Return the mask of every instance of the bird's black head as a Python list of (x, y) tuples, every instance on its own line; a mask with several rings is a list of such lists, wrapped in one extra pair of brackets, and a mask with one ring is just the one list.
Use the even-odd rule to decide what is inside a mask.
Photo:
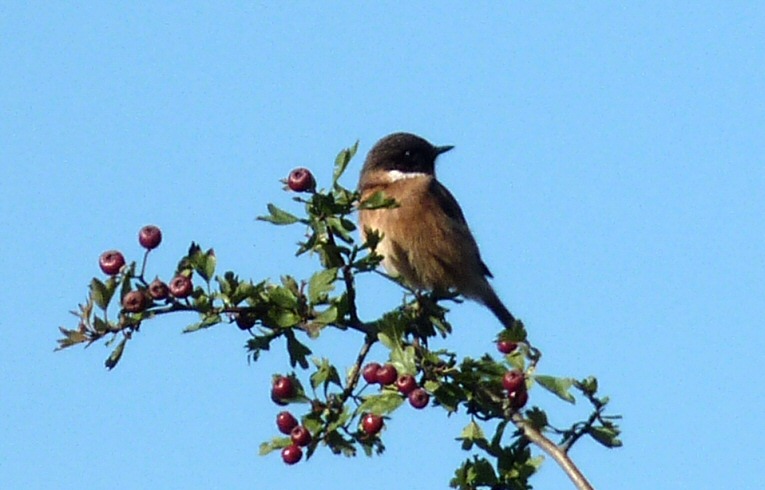
[(405, 173), (418, 173), (433, 174), (436, 159), (440, 154), (450, 150), (454, 146), (435, 146), (423, 138), (410, 133), (394, 133), (383, 138), (376, 143), (370, 151), (362, 169), (362, 173), (374, 171), (389, 171), (393, 170)]

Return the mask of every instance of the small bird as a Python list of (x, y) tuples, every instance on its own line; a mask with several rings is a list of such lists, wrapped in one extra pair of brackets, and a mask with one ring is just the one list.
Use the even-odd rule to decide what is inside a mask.
[(435, 163), (438, 156), (450, 150), (454, 146), (435, 146), (421, 137), (408, 133), (394, 133), (379, 140), (369, 152), (362, 169), (358, 186), (362, 202), (378, 191), (382, 191), (386, 197), (394, 199), (399, 207), (359, 211), (359, 219), (362, 237), (366, 241), (368, 230), (376, 230), (382, 237), (375, 251), (383, 257), (382, 264), (389, 274), (400, 277), (412, 288), (440, 292), (455, 291), (488, 307), (506, 328), (511, 327), (516, 320), (498, 297), (487, 278), (493, 276), (481, 258), (477, 244), (468, 226), (460, 206), (449, 190), (436, 179)]

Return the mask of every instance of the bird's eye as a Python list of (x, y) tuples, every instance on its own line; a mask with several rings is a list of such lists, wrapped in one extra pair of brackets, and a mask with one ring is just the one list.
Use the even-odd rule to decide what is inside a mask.
[(410, 159), (412, 156), (412, 151), (410, 150), (405, 150), (404, 152), (404, 156), (406, 159)]

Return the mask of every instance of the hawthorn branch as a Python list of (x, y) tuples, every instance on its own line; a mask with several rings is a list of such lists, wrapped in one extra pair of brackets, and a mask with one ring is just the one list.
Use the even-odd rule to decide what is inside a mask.
[(359, 380), (361, 372), (361, 368), (368, 353), (372, 346), (377, 340), (376, 338), (371, 335), (367, 335), (364, 343), (358, 354), (349, 379), (348, 383), (341, 396), (341, 400), (345, 401), (351, 395)]
[(523, 434), (526, 438), (539, 447), (557, 463), (569, 477), (578, 490), (593, 490), (593, 488), (586, 478), (570, 458), (567, 452), (545, 436), (529, 421), (524, 418), (521, 414), (516, 412), (512, 415), (511, 419), (514, 424)]

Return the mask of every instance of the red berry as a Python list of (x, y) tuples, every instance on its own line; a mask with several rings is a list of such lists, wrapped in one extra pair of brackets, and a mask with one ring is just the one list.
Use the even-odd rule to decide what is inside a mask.
[(279, 376), (274, 380), (272, 388), (272, 393), (273, 397), (280, 399), (292, 399), (295, 395), (295, 389), (293, 381), (288, 377), (283, 376)]
[(99, 266), (104, 273), (108, 275), (116, 275), (125, 264), (125, 259), (121, 252), (114, 250), (109, 250), (100, 255), (99, 262)]
[(391, 364), (385, 364), (377, 370), (376, 376), (378, 384), (385, 385), (389, 385), (395, 382), (398, 377), (397, 369)]
[(378, 362), (373, 362), (368, 364), (364, 367), (362, 371), (362, 375), (365, 381), (370, 384), (378, 383), (377, 377), (377, 373), (381, 366)]
[(407, 395), (419, 386), (418, 385), (413, 375), (400, 375), (396, 381), (396, 386), (399, 392), (405, 395)]
[(292, 442), (298, 446), (306, 446), (310, 443), (312, 438), (310, 433), (306, 427), (302, 425), (298, 425), (291, 430), (290, 435)]
[(408, 398), (409, 401), (412, 406), (417, 409), (421, 409), (428, 405), (430, 396), (423, 388), (417, 388), (409, 393)]
[(300, 461), (303, 453), (301, 448), (293, 444), (282, 449), (281, 453), (283, 461), (287, 464), (290, 465), (294, 464)]
[(278, 398), (272, 390), (271, 393), (271, 400), (276, 404), (280, 406), (285, 406), (289, 404), (279, 398)]
[(155, 248), (160, 244), (162, 239), (162, 235), (161, 231), (157, 226), (151, 225), (147, 225), (140, 229), (138, 237), (140, 245), (146, 249), (151, 250)]
[(282, 411), (277, 415), (276, 422), (278, 428), (281, 433), (286, 434), (290, 434), (293, 429), (298, 425), (298, 421), (296, 419), (291, 413), (286, 411)]
[(362, 419), (362, 430), (368, 435), (372, 436), (380, 432), (383, 426), (383, 419), (381, 416), (373, 414), (366, 414)]
[(122, 305), (124, 310), (131, 313), (138, 313), (144, 310), (146, 306), (146, 297), (143, 291), (134, 290), (127, 293), (122, 300)]
[(148, 293), (151, 298), (155, 300), (162, 300), (167, 298), (169, 294), (169, 288), (164, 282), (157, 278), (149, 285), (148, 289)]
[(310, 170), (300, 167), (291, 171), (288, 177), (287, 182), (288, 187), (293, 191), (298, 192), (304, 192), (313, 190), (315, 187), (315, 180)]
[(511, 341), (505, 340), (501, 340), (497, 342), (497, 348), (500, 353), (504, 354), (508, 354), (514, 351), (517, 347), (517, 343)]
[(509, 392), (514, 392), (524, 387), (524, 374), (517, 370), (512, 370), (505, 373), (502, 379), (502, 383), (504, 388)]
[(245, 313), (240, 313), (235, 315), (235, 322), (238, 328), (242, 330), (249, 330), (254, 326), (256, 322), (256, 318), (253, 314)]
[(169, 285), (169, 291), (171, 295), (177, 298), (183, 298), (187, 297), (191, 294), (193, 290), (193, 286), (192, 282), (190, 278), (184, 275), (176, 275), (171, 281)]
[(512, 407), (517, 410), (523, 407), (527, 403), (529, 396), (525, 386), (517, 390), (509, 393), (509, 397)]

